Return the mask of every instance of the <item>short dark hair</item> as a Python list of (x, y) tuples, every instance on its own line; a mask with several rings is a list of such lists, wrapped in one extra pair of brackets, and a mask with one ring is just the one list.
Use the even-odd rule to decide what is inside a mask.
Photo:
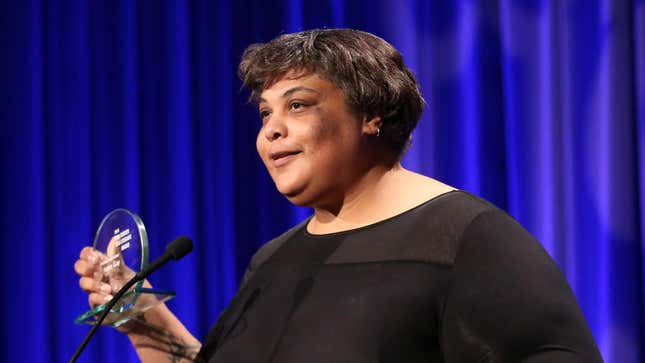
[(391, 45), (381, 38), (366, 32), (349, 29), (315, 29), (280, 36), (267, 43), (251, 44), (243, 53), (238, 72), (244, 86), (250, 88), (252, 100), (257, 101), (263, 90), (270, 87), (290, 72), (315, 73), (330, 81), (344, 93), (348, 105), (352, 111), (360, 117), (381, 117), (382, 123), (380, 134), (400, 157), (408, 146), (411, 134), (420, 119), (424, 104), (416, 79), (404, 63), (401, 54)]

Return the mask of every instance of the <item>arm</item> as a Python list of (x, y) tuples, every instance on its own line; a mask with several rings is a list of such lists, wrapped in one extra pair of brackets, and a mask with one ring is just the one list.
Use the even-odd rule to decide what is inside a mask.
[(442, 319), (441, 342), (447, 362), (528, 362), (532, 363), (561, 362), (603, 362), (593, 338), (574, 296), (561, 272), (542, 247), (516, 222), (499, 210), (492, 210), (479, 215), (464, 232), (460, 242), (460, 249), (455, 262), (452, 285), (445, 298), (444, 313)]
[(146, 313), (138, 319), (128, 322), (124, 330), (135, 349), (142, 362), (194, 362), (198, 352), (201, 348), (201, 344), (185, 327), (168, 308), (165, 304), (160, 304)]

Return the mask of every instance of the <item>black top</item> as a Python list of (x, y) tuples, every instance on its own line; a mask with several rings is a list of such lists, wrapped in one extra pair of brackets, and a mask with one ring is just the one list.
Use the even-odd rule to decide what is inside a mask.
[(438, 197), (392, 218), (367, 226), (347, 231), (323, 235), (310, 235), (304, 222), (262, 247), (252, 260), (241, 288), (211, 330), (199, 357), (208, 362), (352, 363), (383, 362), (602, 362), (600, 355), (573, 294), (560, 271), (539, 243), (508, 215), (483, 200), (461, 191), (454, 191)]

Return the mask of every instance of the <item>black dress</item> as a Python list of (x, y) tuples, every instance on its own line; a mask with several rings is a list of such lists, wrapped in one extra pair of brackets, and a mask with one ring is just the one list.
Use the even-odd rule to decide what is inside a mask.
[(601, 357), (574, 296), (560, 271), (538, 242), (508, 215), (486, 202), (465, 192), (454, 191), (438, 197), (392, 218), (361, 228), (325, 235), (310, 235), (303, 223), (262, 247), (252, 260), (241, 288), (210, 332), (199, 358), (208, 362), (354, 363), (381, 362), (602, 362)]

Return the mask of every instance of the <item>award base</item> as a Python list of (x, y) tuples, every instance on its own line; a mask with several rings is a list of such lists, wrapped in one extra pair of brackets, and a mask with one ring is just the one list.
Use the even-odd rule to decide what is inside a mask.
[[(123, 324), (159, 304), (169, 300), (175, 296), (175, 292), (167, 290), (161, 290), (142, 287), (135, 287), (127, 292), (112, 309), (102, 324), (117, 327)], [(79, 316), (75, 320), (75, 324), (94, 324), (96, 318), (105, 308), (105, 304), (96, 307)]]

